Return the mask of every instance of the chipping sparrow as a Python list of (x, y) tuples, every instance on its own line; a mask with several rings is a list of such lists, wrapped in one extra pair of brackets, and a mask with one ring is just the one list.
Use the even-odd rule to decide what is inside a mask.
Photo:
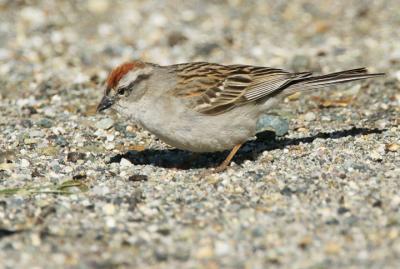
[(281, 69), (243, 65), (225, 65), (203, 62), (188, 63), (165, 66), (139, 61), (132, 61), (119, 66), (112, 71), (108, 77), (105, 93), (97, 109), (99, 112), (112, 107), (133, 122), (137, 123), (158, 137), (166, 143), (174, 147), (195, 152), (212, 152), (232, 149), (227, 158), (215, 171), (221, 171), (225, 169), (242, 144), (255, 135), (257, 120), (273, 106), (280, 103), (284, 97), (299, 91), (315, 89), (340, 83), (376, 77), (384, 74), (368, 74), (366, 68), (361, 68), (317, 76), (313, 76), (311, 72), (291, 73)]

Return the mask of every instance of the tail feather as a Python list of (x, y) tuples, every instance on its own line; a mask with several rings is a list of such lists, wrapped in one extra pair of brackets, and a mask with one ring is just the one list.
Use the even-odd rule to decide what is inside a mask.
[(319, 77), (332, 76), (346, 74), (364, 74), (368, 72), (368, 70), (364, 67), (360, 68), (358, 68), (342, 71), (331, 73), (324, 75), (322, 75)]
[(292, 80), (290, 84), (284, 91), (285, 93), (289, 95), (295, 92), (313, 89), (316, 89), (327, 86), (354, 81), (377, 77), (385, 75), (384, 73), (367, 73), (367, 68), (359, 68), (343, 71), (317, 76), (313, 76), (301, 77), (297, 79)]

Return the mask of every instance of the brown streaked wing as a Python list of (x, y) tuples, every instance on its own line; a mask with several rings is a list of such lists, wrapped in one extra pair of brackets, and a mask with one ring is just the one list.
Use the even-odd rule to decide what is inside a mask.
[(242, 65), (233, 65), (226, 66), (201, 62), (194, 63), (175, 65), (180, 77), (177, 87), (174, 91), (174, 95), (178, 97), (191, 99), (191, 104), (192, 108), (202, 113), (210, 115), (215, 115), (226, 111), (243, 104), (256, 101), (274, 92), (279, 89), (289, 81), (296, 77), (300, 77), (309, 75), (309, 73), (292, 74), (280, 69)]
[(221, 84), (225, 77), (223, 72), (224, 66), (219, 65), (215, 64), (211, 64), (204, 62), (194, 62), (196, 63), (180, 64), (174, 66), (179, 75), (178, 86), (177, 84), (176, 88), (173, 93), (175, 96), (182, 97), (193, 97), (202, 95), (206, 90), (211, 88), (218, 87), (219, 84)]

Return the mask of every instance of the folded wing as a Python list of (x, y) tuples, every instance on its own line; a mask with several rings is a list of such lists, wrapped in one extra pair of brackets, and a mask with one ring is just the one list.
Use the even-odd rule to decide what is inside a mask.
[(175, 96), (188, 99), (190, 106), (198, 112), (209, 115), (214, 115), (219, 114), (238, 106), (251, 102), (255, 102), (267, 99), (278, 94), (291, 94), (297, 91), (315, 89), (334, 84), (369, 78), (382, 75), (383, 74), (368, 74), (365, 68), (354, 69), (320, 76), (312, 76), (312, 72), (292, 73), (280, 69), (242, 65), (232, 65), (228, 66), (199, 62), (200, 63), (181, 64), (175, 66), (179, 75), (178, 79), (179, 83), (174, 91)]

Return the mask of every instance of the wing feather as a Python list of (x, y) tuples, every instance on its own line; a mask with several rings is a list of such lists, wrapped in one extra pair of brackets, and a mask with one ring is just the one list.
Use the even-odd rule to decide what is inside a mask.
[(243, 104), (256, 101), (277, 91), (284, 85), (293, 79), (309, 76), (312, 73), (290, 73), (280, 69), (273, 68), (242, 65), (233, 65), (227, 66), (202, 62), (194, 63), (174, 65), (179, 76), (178, 80), (179, 82), (173, 94), (179, 97), (186, 97), (190, 100), (189, 105), (196, 110), (201, 113), (212, 115), (218, 114)]

